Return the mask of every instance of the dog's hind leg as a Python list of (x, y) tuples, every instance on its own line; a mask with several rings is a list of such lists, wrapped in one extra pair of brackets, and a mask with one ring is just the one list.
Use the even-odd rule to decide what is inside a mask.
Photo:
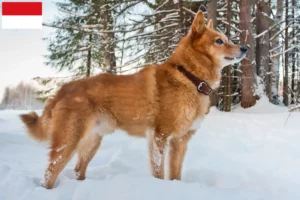
[(167, 138), (159, 134), (153, 134), (155, 135), (151, 135), (149, 139), (149, 146), (150, 158), (152, 173), (153, 176), (160, 179), (164, 179), (164, 154), (166, 146)]
[(195, 132), (196, 131), (189, 131), (187, 134), (179, 138), (173, 138), (170, 140), (169, 153), (169, 179), (172, 180), (181, 180), (181, 172), (183, 163), (187, 149), (187, 145), (190, 139)]
[(64, 111), (59, 111), (55, 113), (55, 115), (52, 120), (50, 135), (52, 136), (51, 141), (51, 149), (49, 155), (50, 159), (49, 160), (49, 164), (46, 170), (44, 177), (44, 181), (42, 184), (46, 189), (52, 189), (59, 174), (72, 157), (80, 140), (84, 135), (88, 127), (88, 122), (89, 116), (84, 114), (84, 112), (75, 113), (71, 111), (70, 112)]
[(85, 178), (86, 170), (89, 163), (92, 159), (96, 153), (97, 150), (101, 144), (102, 138), (103, 137), (93, 133), (88, 133), (80, 142), (78, 146), (77, 153), (78, 151), (78, 160), (75, 168), (76, 178), (79, 180), (84, 180)]

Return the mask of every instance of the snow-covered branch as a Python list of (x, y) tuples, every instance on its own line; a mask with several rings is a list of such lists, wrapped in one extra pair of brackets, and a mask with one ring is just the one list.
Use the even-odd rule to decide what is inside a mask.
[(286, 53), (289, 52), (299, 46), (294, 46), (290, 48), (285, 50), (285, 51), (275, 54), (271, 55), (270, 58), (272, 58)]

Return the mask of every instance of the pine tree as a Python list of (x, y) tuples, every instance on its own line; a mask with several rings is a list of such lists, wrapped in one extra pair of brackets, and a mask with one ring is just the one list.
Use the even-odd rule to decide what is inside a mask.
[[(86, 77), (90, 76), (92, 72), (95, 68), (99, 68), (99, 62), (102, 57), (100, 48), (101, 44), (98, 38), (92, 34), (86, 32), (79, 29), (65, 28), (58, 28), (55, 32), (55, 36), (51, 38), (47, 38), (49, 55), (45, 56), (48, 60), (47, 65), (50, 65), (55, 68), (59, 71), (66, 70), (70, 71), (76, 77)], [(70, 0), (67, 2), (62, 2), (56, 3), (57, 7), (64, 14), (61, 18), (56, 20), (52, 25), (58, 27), (67, 24), (70, 26), (78, 26), (87, 24), (92, 24), (94, 21), (94, 13), (91, 7), (86, 7), (85, 1), (75, 0)], [(75, 13), (82, 13), (80, 14), (73, 14)]]
[[(116, 29), (115, 20), (115, 9), (110, 9), (116, 5), (123, 5), (121, 1), (111, 1), (107, 0), (103, 1), (93, 0), (89, 1), (83, 0), (65, 0), (67, 1), (55, 3), (62, 16), (51, 23), (43, 23), (46, 26), (57, 28), (53, 37), (44, 39), (48, 42), (48, 50), (50, 53), (45, 57), (48, 59), (47, 64), (61, 71), (65, 70), (71, 72), (72, 75), (66, 78), (46, 77), (48, 78), (35, 78), (38, 82), (47, 88), (38, 92), (39, 100), (43, 101), (55, 93), (55, 92), (64, 82), (84, 77), (88, 77), (97, 72), (101, 71), (105, 72), (116, 73), (117, 60), (116, 56), (117, 46), (115, 40), (117, 39), (114, 30)], [(117, 11), (118, 7), (115, 8)]]
[(135, 39), (135, 45), (129, 46), (128, 51), (132, 52), (133, 58), (128, 62), (123, 64), (124, 66), (133, 65), (137, 68), (149, 64), (160, 63), (166, 60), (174, 50), (180, 40), (189, 30), (193, 18), (199, 7), (199, 2), (191, 2), (179, 0), (173, 1), (157, 0), (152, 3), (148, 0), (144, 5), (147, 12), (139, 13), (135, 13), (135, 19), (133, 20), (133, 27), (137, 30), (133, 36), (127, 37), (127, 39)]

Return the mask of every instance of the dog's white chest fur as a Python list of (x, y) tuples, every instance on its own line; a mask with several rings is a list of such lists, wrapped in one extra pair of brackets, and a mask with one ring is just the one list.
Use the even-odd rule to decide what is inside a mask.
[(203, 118), (199, 117), (195, 119), (189, 129), (192, 130), (196, 130), (200, 128), (201, 123), (203, 120)]

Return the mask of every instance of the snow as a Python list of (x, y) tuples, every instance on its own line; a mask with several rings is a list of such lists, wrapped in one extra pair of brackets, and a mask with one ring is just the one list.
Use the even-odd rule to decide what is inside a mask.
[(43, 178), (47, 163), (48, 144), (44, 143), (37, 143), (27, 136), (17, 115), (28, 111), (0, 111), (0, 200), (13, 199), (61, 199), (65, 200), (72, 199), (76, 200), (103, 199), (139, 200), (168, 199), (179, 200), (183, 199), (236, 200), (289, 200), (300, 199), (300, 193), (299, 189), (300, 183), (300, 156), (299, 112), (293, 112), (285, 125), (285, 122), (289, 114), (285, 108), (270, 105), (262, 98), (255, 107), (247, 110), (236, 108), (233, 113), (222, 113), (213, 108), (201, 124), (201, 128), (190, 142), (183, 170), (182, 181), (161, 180), (153, 178), (150, 174), (147, 145), (147, 141), (143, 139), (128, 137), (122, 131), (112, 135), (105, 136), (101, 146), (88, 168), (86, 180), (77, 182), (74, 170), (77, 157), (75, 156), (59, 176), (54, 189), (50, 190), (41, 187), (40, 183)]
[[(290, 113), (287, 113), (288, 109), (287, 107), (275, 105), (270, 103), (268, 98), (264, 96), (262, 96), (260, 100), (255, 103), (257, 104), (253, 107), (245, 109), (240, 106), (236, 107), (233, 112), (237, 112), (250, 113), (281, 113), (286, 112), (286, 114), (284, 115), (288, 115)], [(260, 84), (258, 90), (259, 94), (262, 94), (264, 92)]]

